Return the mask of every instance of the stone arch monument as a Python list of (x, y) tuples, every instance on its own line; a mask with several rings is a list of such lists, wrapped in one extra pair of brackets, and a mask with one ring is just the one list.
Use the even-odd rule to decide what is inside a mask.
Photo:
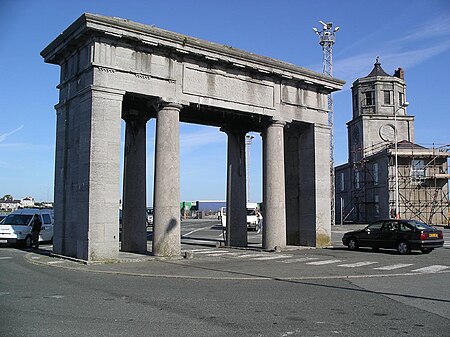
[(147, 250), (145, 220), (146, 195), (145, 126), (150, 117), (156, 119), (154, 202), (153, 254), (159, 256), (181, 255), (179, 195), (179, 121), (220, 127), (228, 136), (227, 165), (227, 243), (232, 246), (247, 246), (246, 217), (245, 134), (250, 131), (260, 132), (263, 140), (263, 189), (264, 215), (263, 248), (268, 250), (289, 245), (325, 246), (330, 242), (329, 128), (327, 120), (327, 94), (342, 88), (344, 82), (297, 66), (232, 48), (122, 19), (89, 14), (84, 14), (41, 52), (45, 62), (60, 65), (59, 102), (56, 106), (55, 217), (54, 252), (89, 261), (117, 260), (119, 251), (118, 203), (120, 192), (120, 159), (121, 119), (125, 120), (122, 251), (143, 252)]

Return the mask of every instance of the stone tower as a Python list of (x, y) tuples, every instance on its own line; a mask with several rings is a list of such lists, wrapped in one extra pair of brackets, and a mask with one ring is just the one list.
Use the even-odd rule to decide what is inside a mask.
[[(348, 139), (349, 163), (351, 164), (380, 150), (380, 148), (394, 141), (395, 133), (395, 124), (397, 125), (397, 137), (398, 141), (407, 140), (405, 141), (414, 142), (414, 116), (407, 116), (406, 108), (402, 107), (406, 99), (406, 87), (403, 69), (398, 68), (392, 77), (383, 70), (377, 56), (373, 70), (365, 77), (359, 78), (353, 83), (352, 90), (352, 97), (353, 117), (351, 121), (347, 123), (348, 127)], [(397, 119), (395, 123), (395, 114)]]

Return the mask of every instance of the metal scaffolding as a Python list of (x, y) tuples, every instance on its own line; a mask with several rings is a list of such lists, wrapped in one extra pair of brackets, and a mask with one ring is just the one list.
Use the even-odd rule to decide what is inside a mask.
[[(449, 223), (449, 183), (450, 175), (448, 169), (448, 159), (450, 155), (450, 144), (438, 147), (427, 148), (408, 142), (400, 142), (397, 151), (398, 158), (399, 210), (400, 218), (409, 219), (417, 219), (433, 225)], [(395, 165), (394, 158), (395, 152), (393, 144), (379, 144), (366, 149), (355, 149), (355, 158), (362, 158), (352, 164), (351, 169), (353, 181), (349, 199), (346, 204), (342, 206), (342, 220), (351, 220), (357, 222), (365, 222), (372, 221), (371, 217), (379, 211), (379, 218), (395, 217)], [(380, 167), (380, 172), (386, 172), (385, 178), (376, 176), (372, 165), (383, 156), (387, 159), (387, 166), (385, 171)], [(387, 193), (387, 206), (383, 208), (381, 201), (374, 200), (373, 196), (375, 188), (379, 192), (383, 190)], [(373, 153), (369, 157), (357, 156), (362, 153)]]

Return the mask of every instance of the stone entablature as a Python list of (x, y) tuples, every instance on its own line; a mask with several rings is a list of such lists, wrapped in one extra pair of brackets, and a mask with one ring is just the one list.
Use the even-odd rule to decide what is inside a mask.
[(84, 14), (47, 47), (41, 53), (47, 63), (61, 64), (60, 102), (69, 100), (91, 85), (102, 86), (141, 94), (161, 97), (165, 100), (186, 104), (205, 105), (272, 116), (285, 121), (295, 120), (326, 124), (327, 94), (341, 88), (344, 82), (294, 65), (233, 48), (122, 19), (89, 14)]

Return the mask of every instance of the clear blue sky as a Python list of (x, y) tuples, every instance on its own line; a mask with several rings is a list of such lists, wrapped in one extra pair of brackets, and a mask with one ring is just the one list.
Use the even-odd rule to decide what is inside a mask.
[[(347, 82), (344, 89), (334, 95), (335, 119), (335, 164), (347, 162), (347, 123), (351, 118), (351, 84), (359, 77), (365, 76), (372, 70), (375, 57), (379, 55), (383, 69), (391, 75), (398, 66), (404, 68), (407, 85), (408, 114), (415, 116), (415, 142), (423, 145), (450, 144), (450, 110), (449, 106), (450, 86), (450, 2), (446, 0), (387, 0), (366, 1), (362, 0), (328, 1), (276, 0), (178, 1), (174, 0), (150, 1), (79, 0), (75, 1), (0, 0), (0, 197), (8, 193), (19, 199), (29, 195), (39, 201), (53, 199), (54, 154), (55, 140), (55, 112), (53, 107), (58, 101), (59, 66), (44, 64), (39, 52), (84, 12), (119, 17), (231, 46), (322, 72), (322, 51), (312, 27), (319, 27), (318, 20), (333, 22), (334, 26), (340, 26), (333, 52), (334, 76)], [(226, 136), (214, 128), (181, 124), (181, 200), (225, 200)], [(261, 138), (256, 133), (250, 154), (250, 201), (261, 201)], [(152, 204), (153, 172), (154, 120), (148, 123), (148, 204)]]

